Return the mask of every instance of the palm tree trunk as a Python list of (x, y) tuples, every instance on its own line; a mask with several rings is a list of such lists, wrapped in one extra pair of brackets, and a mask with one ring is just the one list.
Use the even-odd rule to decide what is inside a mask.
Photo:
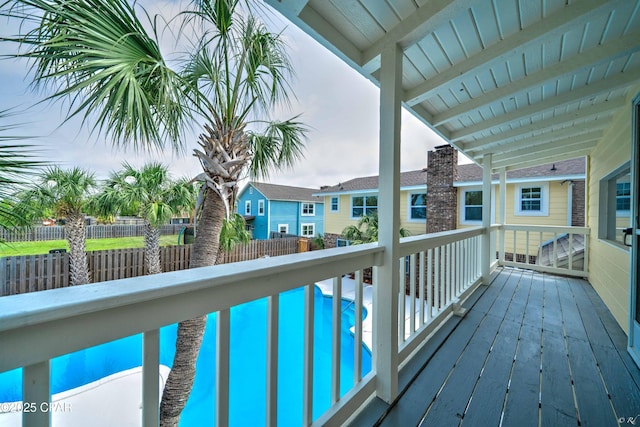
[[(160, 427), (176, 427), (181, 413), (187, 401), (192, 389), (196, 370), (196, 363), (203, 337), (207, 319), (207, 314), (196, 318), (180, 322), (178, 328), (175, 354), (172, 368), (168, 376), (163, 393), (160, 409)], [(207, 189), (197, 230), (190, 264), (190, 268), (215, 265), (218, 252), (220, 231), (226, 214), (224, 206), (218, 195), (211, 190)]]
[(160, 232), (159, 228), (151, 226), (147, 221), (145, 224), (145, 236), (144, 238), (145, 242), (144, 257), (147, 270), (147, 274), (155, 274), (162, 273), (160, 258)]
[(90, 283), (90, 279), (86, 253), (86, 244), (85, 221), (83, 213), (74, 213), (67, 215), (65, 226), (65, 234), (70, 247), (70, 262), (71, 284), (72, 286)]

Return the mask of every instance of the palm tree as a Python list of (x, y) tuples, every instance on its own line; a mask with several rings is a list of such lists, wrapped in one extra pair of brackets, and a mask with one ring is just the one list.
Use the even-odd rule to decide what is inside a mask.
[(125, 162), (122, 166), (122, 170), (112, 173), (105, 186), (95, 200), (95, 209), (104, 216), (120, 213), (124, 211), (133, 212), (145, 221), (145, 253), (144, 257), (147, 268), (148, 274), (156, 274), (162, 272), (160, 261), (160, 227), (168, 222), (172, 217), (185, 210), (192, 210), (195, 203), (195, 195), (185, 180), (171, 180), (167, 166), (157, 162), (149, 163), (138, 169)]
[[(295, 117), (282, 121), (272, 120), (271, 115), (283, 101), (287, 105), (291, 67), (281, 35), (271, 33), (255, 18), (250, 9), (239, 12), (238, 0), (206, 0), (193, 2), (194, 9), (182, 12), (184, 27), (195, 30), (193, 49), (180, 71), (174, 71), (163, 58), (155, 35), (158, 31), (153, 20), (153, 36), (147, 34), (132, 5), (125, 0), (10, 0), (3, 14), (28, 21), (33, 30), (12, 39), (27, 50), (15, 55), (32, 60), (35, 86), (48, 84), (55, 89), (50, 99), (68, 99), (72, 105), (70, 115), (83, 114), (85, 124), (95, 117), (92, 129), (106, 133), (118, 144), (163, 146), (168, 140), (180, 149), (182, 132), (194, 117), (204, 123), (195, 154), (204, 169), (199, 178), (203, 183), (191, 268), (215, 264), (219, 253), (220, 235), (225, 218), (229, 219), (235, 202), (239, 180), (247, 175), (264, 178), (270, 169), (291, 166), (302, 154), (305, 127)], [(179, 323), (174, 363), (166, 383), (161, 404), (161, 425), (175, 426), (192, 388), (196, 362), (206, 323), (206, 315)]]
[(65, 234), (70, 250), (70, 261), (71, 285), (78, 285), (90, 283), (90, 278), (86, 255), (85, 213), (89, 207), (91, 198), (97, 187), (93, 173), (77, 167), (67, 170), (54, 166), (44, 170), (33, 187), (19, 193), (19, 203), (15, 210), (25, 217), (35, 219), (47, 217), (63, 218)]
[[(374, 242), (378, 242), (378, 216), (376, 212), (369, 215), (366, 214), (361, 217), (356, 225), (351, 225), (347, 227), (342, 231), (342, 235), (353, 243), (357, 244)], [(400, 226), (399, 231), (400, 237), (406, 237), (410, 235), (410, 231)]]

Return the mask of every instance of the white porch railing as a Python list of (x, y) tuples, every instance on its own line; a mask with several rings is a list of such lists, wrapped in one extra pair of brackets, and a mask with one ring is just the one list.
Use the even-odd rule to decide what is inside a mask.
[(509, 225), (500, 226), (499, 260), (501, 265), (524, 268), (539, 271), (588, 278), (589, 239), (590, 229), (582, 227), (568, 227), (525, 225)]
[(426, 236), (409, 237), (401, 240), (400, 251), (403, 258), (401, 264), (400, 279), (399, 332), (399, 350), (401, 363), (424, 341), (424, 339), (436, 328), (456, 309), (456, 305), (475, 289), (481, 280), (481, 241), (483, 233), (483, 228), (474, 228), (433, 234)]
[[(362, 378), (362, 321), (356, 321), (354, 328), (354, 387), (342, 396), (340, 387), (341, 307), (340, 298), (333, 298), (332, 363), (331, 408), (318, 419), (313, 420), (313, 358), (314, 310), (313, 283), (333, 277), (333, 295), (341, 295), (343, 276), (355, 271), (356, 282), (354, 302), (356, 320), (363, 318), (362, 269), (380, 265), (384, 249), (375, 243), (203, 268), (0, 298), (0, 372), (23, 367), (23, 401), (50, 402), (50, 358), (143, 332), (143, 426), (156, 426), (158, 422), (158, 391), (159, 327), (212, 312), (217, 312), (216, 421), (220, 427), (228, 424), (230, 307), (261, 298), (268, 298), (267, 319), (265, 426), (277, 425), (278, 392), (278, 294), (305, 285), (303, 390), (299, 392), (303, 407), (301, 425), (341, 424), (375, 392), (376, 375), (373, 371)], [(401, 362), (444, 320), (454, 311), (456, 303), (464, 299), (480, 282), (480, 243), (485, 229), (477, 228), (408, 238), (401, 240), (401, 304), (398, 318)], [(50, 426), (51, 414), (37, 411), (23, 414), (23, 426)], [(376, 282), (374, 269), (374, 286), (386, 286)]]

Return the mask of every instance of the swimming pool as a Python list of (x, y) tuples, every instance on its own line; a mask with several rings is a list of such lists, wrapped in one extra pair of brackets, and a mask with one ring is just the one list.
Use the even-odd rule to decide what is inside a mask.
[[(266, 339), (267, 299), (262, 299), (231, 308), (230, 393), (230, 425), (264, 426), (266, 393)], [(278, 425), (300, 425), (302, 418), (304, 288), (280, 294), (278, 400)], [(115, 373), (141, 365), (142, 336), (136, 335), (52, 359), (51, 364), (51, 388), (53, 394), (75, 388)], [(197, 373), (193, 391), (182, 416), (180, 426), (187, 427), (213, 424), (215, 412), (214, 392), (215, 376), (215, 335), (216, 317), (212, 314), (209, 318), (200, 355), (197, 362)], [(331, 385), (332, 298), (323, 296), (317, 286), (315, 290), (314, 380), (313, 418), (317, 418), (330, 407)], [(350, 330), (354, 323), (354, 309), (351, 301), (342, 300), (341, 395), (353, 386), (353, 360), (354, 340)], [(0, 374), (0, 402), (21, 401), (21, 369)], [(160, 363), (171, 367), (174, 352), (177, 326), (171, 325), (160, 329)], [(364, 376), (371, 370), (371, 354), (366, 348), (362, 353), (362, 371)]]

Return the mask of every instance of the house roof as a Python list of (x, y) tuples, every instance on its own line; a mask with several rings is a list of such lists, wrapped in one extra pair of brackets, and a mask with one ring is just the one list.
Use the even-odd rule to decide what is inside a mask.
[(497, 168), (515, 169), (589, 155), (618, 111), (629, 110), (628, 99), (640, 81), (640, 0), (463, 0), (417, 1), (380, 0), (265, 0), (270, 5), (369, 80), (380, 87), (382, 67), (395, 67), (393, 46), (397, 46), (401, 57), (400, 95), (403, 106), (447, 141), (477, 163), (482, 164), (485, 154), (493, 154), (492, 165)]
[[(565, 179), (562, 177), (585, 176), (585, 158), (577, 158), (575, 159), (565, 160), (557, 162), (520, 169), (507, 171), (507, 180), (539, 178), (543, 180), (556, 178), (561, 179)], [(482, 168), (474, 164), (458, 165), (458, 178), (455, 182), (475, 182), (482, 181)], [(491, 179), (498, 180), (498, 174), (494, 174)], [(554, 165), (556, 170), (551, 170)]]
[(250, 182), (249, 185), (251, 185), (263, 194), (268, 200), (295, 201), (307, 201), (312, 202), (321, 203), (324, 201), (319, 197), (312, 195), (318, 191), (317, 189), (289, 186), (275, 184), (256, 182)]
[[(339, 193), (346, 192), (351, 192), (369, 190), (377, 190), (378, 186), (378, 175), (374, 176), (371, 176), (355, 178), (348, 181), (331, 186), (323, 187), (320, 191), (316, 191), (315, 194)], [(400, 187), (410, 187), (423, 185), (426, 186), (426, 169), (404, 172), (400, 173)]]
[[(565, 177), (585, 177), (585, 158), (576, 158), (543, 165), (507, 171), (507, 180), (522, 179), (534, 179), (539, 178), (543, 180), (565, 179)], [(335, 193), (342, 193), (372, 190), (378, 190), (378, 175), (357, 178), (332, 186), (325, 187), (314, 193), (323, 195)], [(458, 166), (458, 175), (454, 182), (459, 183), (482, 181), (482, 168), (475, 164), (463, 164)], [(426, 189), (427, 172), (425, 168), (420, 170), (403, 172), (400, 176), (401, 188), (412, 187), (424, 185)], [(491, 178), (496, 181), (499, 175), (495, 174)], [(554, 165), (556, 170), (551, 170)]]

